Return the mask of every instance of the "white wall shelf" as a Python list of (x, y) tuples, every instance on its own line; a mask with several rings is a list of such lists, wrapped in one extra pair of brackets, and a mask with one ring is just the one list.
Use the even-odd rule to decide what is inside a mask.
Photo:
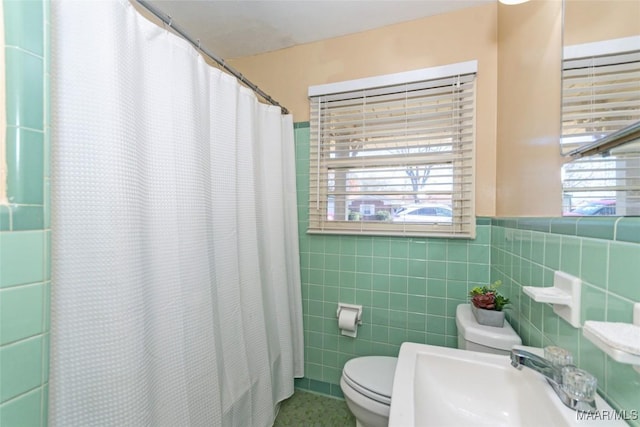
[(634, 369), (640, 373), (640, 356), (637, 349), (640, 344), (640, 303), (635, 303), (634, 307), (633, 324), (629, 324), (612, 322), (606, 322), (586, 321), (583, 330), (583, 336), (586, 338), (617, 362), (621, 363), (634, 365)]
[(523, 292), (537, 302), (553, 304), (554, 312), (571, 324), (575, 328), (581, 327), (580, 315), (581, 279), (560, 271), (556, 271), (554, 275), (554, 287), (543, 287), (523, 286)]
[(569, 305), (572, 300), (571, 296), (566, 292), (554, 287), (544, 287), (542, 288), (529, 286), (525, 286), (523, 289), (524, 293), (531, 297), (535, 301), (541, 303), (546, 303), (564, 305)]

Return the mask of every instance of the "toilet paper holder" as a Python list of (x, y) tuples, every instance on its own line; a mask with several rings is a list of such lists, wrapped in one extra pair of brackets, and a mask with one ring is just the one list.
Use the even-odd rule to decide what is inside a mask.
[(356, 321), (357, 319), (357, 325), (361, 325), (362, 323), (362, 305), (358, 305), (343, 303), (338, 303), (337, 314), (338, 319), (340, 316), (341, 311), (344, 309), (352, 310), (356, 310), (357, 312)]

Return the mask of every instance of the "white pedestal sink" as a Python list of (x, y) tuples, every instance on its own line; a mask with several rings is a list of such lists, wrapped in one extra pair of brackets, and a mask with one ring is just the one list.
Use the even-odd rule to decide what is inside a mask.
[[(623, 420), (612, 420), (615, 413), (611, 407), (598, 396), (596, 402), (600, 419), (578, 420), (578, 413), (564, 406), (551, 387), (539, 373), (527, 368), (519, 370), (512, 367), (508, 356), (498, 355), (405, 342), (401, 347), (394, 378), (389, 423), (389, 427), (430, 426), (478, 426), (482, 425), (499, 426), (604, 426), (627, 426)], [(601, 420), (604, 414), (612, 419)]]

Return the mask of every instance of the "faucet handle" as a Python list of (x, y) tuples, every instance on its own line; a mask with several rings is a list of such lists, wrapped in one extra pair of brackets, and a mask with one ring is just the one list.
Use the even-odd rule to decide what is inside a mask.
[(570, 365), (563, 367), (561, 372), (562, 378), (561, 388), (571, 397), (576, 400), (586, 400), (590, 401), (594, 399), (597, 389), (597, 378), (585, 371), (575, 366)]
[(554, 346), (548, 346), (544, 348), (544, 357), (555, 366), (559, 368), (564, 366), (573, 364), (573, 357), (570, 351), (560, 347)]

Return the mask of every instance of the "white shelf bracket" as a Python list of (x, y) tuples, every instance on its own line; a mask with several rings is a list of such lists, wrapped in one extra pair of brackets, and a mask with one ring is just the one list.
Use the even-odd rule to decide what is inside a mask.
[(581, 327), (580, 316), (581, 288), (581, 280), (576, 277), (560, 271), (556, 271), (554, 275), (554, 287), (542, 287), (524, 286), (523, 291), (535, 301), (541, 303), (548, 303), (553, 304), (553, 308), (555, 313), (576, 328)]

